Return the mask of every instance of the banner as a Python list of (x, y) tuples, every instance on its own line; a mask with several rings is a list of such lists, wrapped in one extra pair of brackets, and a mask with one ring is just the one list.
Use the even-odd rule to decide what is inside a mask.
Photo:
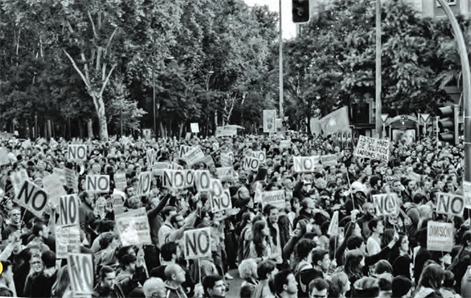
[(191, 132), (194, 133), (199, 133), (199, 123), (192, 123), (190, 124), (191, 130)]
[(260, 162), (257, 158), (249, 157), (244, 157), (244, 159), (242, 161), (242, 167), (246, 170), (254, 171), (254, 172), (258, 171), (259, 165), (260, 167)]
[(217, 127), (216, 129), (215, 136), (217, 137), (221, 137), (232, 136), (237, 135), (237, 128), (231, 127)]
[(73, 253), (80, 253), (80, 247), (81, 243), (80, 236), (80, 225), (68, 226), (61, 226), (57, 225), (56, 228), (56, 235), (55, 233), (56, 241), (56, 257), (59, 259), (66, 259), (68, 254)]
[(437, 214), (441, 214), (452, 215), (462, 217), (465, 205), (463, 196), (447, 193), (442, 193), (437, 193), (438, 198), (437, 201), (436, 210)]
[(348, 130), (350, 127), (348, 111), (347, 107), (343, 107), (327, 115), (319, 120), (319, 124), (325, 136), (336, 133), (340, 131)]
[(452, 223), (446, 223), (440, 222), (428, 221), (427, 228), (427, 250), (432, 251), (438, 251), (451, 252), (453, 247), (455, 230)]
[(127, 186), (127, 184), (126, 173), (115, 173), (114, 176), (115, 188), (120, 190), (123, 191), (124, 191)]
[(164, 170), (163, 179), (163, 186), (169, 188), (177, 189), (181, 189), (191, 187), (194, 183), (194, 175), (193, 170), (170, 170), (166, 169)]
[(463, 181), (463, 190), (465, 203), (465, 207), (469, 209), (471, 209), (471, 182), (465, 181)]
[(389, 140), (385, 140), (372, 138), (360, 135), (359, 138), (358, 143), (354, 151), (353, 155), (355, 156), (388, 162), (389, 160), (389, 152), (390, 144)]
[(59, 222), (58, 224), (63, 226), (66, 225), (80, 225), (79, 214), (80, 201), (76, 194), (70, 195), (64, 195), (59, 198)]
[(293, 170), (298, 173), (301, 172), (316, 172), (322, 169), (323, 168), (321, 164), (320, 163), (320, 157), (318, 156), (307, 156), (303, 157), (297, 156), (293, 156)]
[(397, 215), (398, 213), (397, 200), (398, 202), (397, 194), (393, 193), (389, 193), (387, 194), (383, 194), (373, 195), (373, 203), (376, 210), (376, 214), (377, 216), (386, 215)]
[(86, 161), (87, 159), (87, 145), (85, 144), (76, 144), (72, 145), (68, 145), (67, 158), (68, 162)]
[(221, 152), (220, 155), (220, 162), (222, 167), (229, 167), (233, 166), (234, 158), (234, 153), (231, 151), (225, 153)]
[(320, 156), (320, 161), (324, 167), (326, 166), (330, 166), (337, 165), (337, 162), (338, 158), (337, 154), (331, 154), (329, 155), (324, 155)]
[(59, 203), (59, 198), (67, 194), (65, 190), (61, 181), (61, 177), (55, 174), (51, 174), (43, 178), (43, 188), (46, 192), (48, 196), (48, 198), (51, 202), (53, 206), (57, 206)]
[(45, 208), (47, 207), (47, 195), (45, 191), (33, 183), (29, 181), (25, 181), (21, 189), (20, 190), (16, 200), (14, 200), (17, 204), (25, 208), (30, 211), (39, 218), (41, 218)]
[(164, 169), (168, 169), (170, 164), (169, 162), (155, 162), (153, 166), (152, 167), (152, 174), (156, 176), (161, 176), (163, 175), (163, 171)]
[(268, 204), (272, 205), (278, 208), (279, 209), (284, 209), (286, 206), (285, 195), (285, 191), (283, 190), (278, 190), (274, 191), (264, 191), (261, 193), (261, 197), (264, 207)]
[(86, 191), (89, 191), (102, 193), (106, 193), (110, 191), (110, 180), (109, 175), (86, 175), (85, 188)]
[(67, 264), (69, 275), (70, 281), (74, 295), (72, 296), (81, 295), (88, 295), (93, 294), (94, 276), (94, 267), (92, 259), (93, 258), (92, 254), (79, 254), (69, 253), (67, 256)]
[(147, 212), (145, 207), (140, 207), (142, 208), (127, 210), (129, 211), (119, 214), (115, 214), (115, 220), (117, 220), (117, 218), (121, 218), (121, 217), (125, 218), (140, 217), (147, 216)]
[(263, 110), (263, 132), (268, 133), (272, 133), (276, 132), (276, 110)]
[(116, 224), (122, 245), (125, 246), (135, 245), (138, 246), (143, 245), (152, 244), (150, 234), (150, 228), (147, 215), (143, 216), (135, 216), (129, 217), (129, 214), (123, 213), (121, 217), (116, 218)]
[(184, 232), (184, 251), (185, 259), (197, 259), (205, 257), (212, 257), (211, 250), (211, 227), (197, 229), (189, 230)]
[(198, 161), (204, 158), (204, 154), (199, 146), (196, 146), (182, 156), (183, 159), (187, 161), (188, 165), (190, 165), (190, 166), (194, 164)]
[(211, 176), (210, 172), (207, 170), (198, 170), (194, 171), (194, 180), (196, 188), (198, 192), (210, 190), (210, 186)]
[(140, 173), (138, 182), (137, 193), (138, 196), (146, 196), (150, 194), (152, 179), (152, 173), (150, 172), (144, 172)]

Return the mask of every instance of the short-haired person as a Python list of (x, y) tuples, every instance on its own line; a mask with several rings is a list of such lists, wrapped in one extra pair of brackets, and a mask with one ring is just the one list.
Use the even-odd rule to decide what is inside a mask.
[(273, 297), (270, 287), (269, 282), (273, 279), (275, 275), (278, 271), (276, 267), (274, 262), (267, 260), (258, 264), (257, 273), (258, 279), (259, 277), (259, 282), (252, 294), (251, 298)]
[(328, 296), (329, 284), (324, 279), (320, 278), (315, 278), (317, 279), (312, 280), (309, 285), (309, 298), (327, 298)]
[(166, 298), (167, 291), (165, 285), (165, 283), (159, 278), (152, 277), (145, 281), (145, 282), (143, 286), (143, 290), (145, 297), (146, 298)]
[(277, 298), (297, 298), (298, 288), (298, 283), (297, 283), (294, 275), (291, 270), (287, 269), (279, 272), (275, 275), (273, 285), (274, 283), (274, 288), (275, 294)]
[(116, 273), (114, 269), (110, 267), (105, 265), (100, 269), (99, 276), (99, 282), (95, 287), (93, 292), (92, 297), (97, 298), (106, 298), (110, 297), (117, 298), (126, 298), (120, 286), (115, 283)]
[(56, 260), (56, 256), (54, 252), (49, 250), (41, 253), (41, 257), (44, 267), (42, 272), (32, 280), (31, 287), (31, 293), (32, 297), (50, 297), (53, 284), (56, 282), (57, 277)]
[[(180, 265), (176, 264), (169, 264), (165, 269), (165, 275), (167, 279), (165, 282), (167, 291), (167, 298), (184, 298), (188, 297), (185, 292), (182, 286), (186, 279), (185, 275), (185, 271)], [(193, 297), (197, 298), (202, 296), (203, 291), (199, 283), (195, 288), (194, 295)]]
[(203, 282), (203, 286), (205, 298), (220, 298), (225, 297), (226, 290), (225, 286), (224, 281), (221, 276), (217, 275), (209, 275), (204, 278)]
[(369, 228), (372, 232), (371, 236), (368, 238), (367, 243), (367, 247), (368, 255), (370, 256), (378, 254), (381, 250), (381, 235), (383, 234), (384, 230), (384, 226), (382, 221), (378, 219), (374, 218), (367, 224)]

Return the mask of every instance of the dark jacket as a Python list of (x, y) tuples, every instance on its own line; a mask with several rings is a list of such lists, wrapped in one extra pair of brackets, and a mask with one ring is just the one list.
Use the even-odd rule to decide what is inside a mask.
[(94, 289), (92, 296), (92, 297), (97, 298), (125, 298), (125, 296), (122, 290), (119, 285), (115, 285), (113, 289), (108, 289), (102, 288), (99, 283)]
[(5, 287), (0, 287), (0, 297), (14, 297), (13, 294), (13, 292), (9, 289)]
[(56, 281), (57, 277), (57, 272), (56, 272), (51, 276), (46, 276), (42, 271), (37, 277), (33, 279), (31, 286), (31, 297), (50, 297), (51, 295), (51, 290), (53, 285)]

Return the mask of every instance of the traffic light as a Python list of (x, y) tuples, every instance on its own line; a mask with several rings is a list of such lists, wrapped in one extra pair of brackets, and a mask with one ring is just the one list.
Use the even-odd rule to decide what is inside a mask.
[(439, 108), (439, 115), (440, 119), (438, 120), (439, 132), (439, 139), (445, 142), (456, 144), (458, 141), (458, 106), (447, 106)]
[(310, 0), (292, 0), (292, 13), (293, 23), (306, 23), (309, 21), (310, 17)]

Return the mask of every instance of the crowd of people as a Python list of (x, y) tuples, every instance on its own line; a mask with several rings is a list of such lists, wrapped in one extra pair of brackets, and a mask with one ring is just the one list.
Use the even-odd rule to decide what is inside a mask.
[[(0, 259), (4, 271), (0, 275), (0, 297), (84, 297), (74, 292), (67, 260), (58, 258), (56, 238), (57, 207), (49, 201), (41, 218), (17, 203), (18, 195), (11, 177), (16, 172), (26, 170), (28, 180), (40, 187), (44, 186), (43, 179), (58, 169), (71, 169), (76, 173), (77, 189), (62, 186), (68, 194), (77, 194), (80, 200), (80, 253), (92, 255), (93, 263), (93, 297), (167, 297), (225, 297), (230, 276), (229, 269), (236, 269), (244, 281), (239, 290), (239, 297), (263, 298), (274, 297), (345, 298), (349, 297), (446, 298), (471, 297), (471, 236), (469, 210), (465, 210), (462, 217), (436, 214), (437, 194), (442, 192), (463, 195), (464, 154), (462, 145), (455, 146), (424, 136), (411, 145), (401, 141), (391, 141), (388, 161), (379, 161), (353, 156), (356, 141), (295, 133), (286, 135), (255, 135), (178, 139), (174, 138), (153, 140), (125, 138), (105, 142), (86, 140), (39, 140), (34, 141), (2, 140), (2, 146), (8, 153), (8, 161), (1, 166), (0, 191), (0, 224), (2, 240)], [(211, 207), (211, 191), (199, 191), (193, 186), (182, 189), (172, 189), (164, 185), (162, 175), (146, 157), (148, 150), (154, 150), (156, 163), (166, 162), (183, 169), (208, 170), (214, 179), (218, 179), (231, 196), (231, 208), (214, 212)], [(124, 246), (116, 226), (113, 201), (120, 192), (125, 213), (142, 207), (146, 209), (152, 244)], [(427, 246), (427, 225), (428, 221), (449, 222), (454, 225), (454, 246), (451, 252), (429, 250)], [(185, 259), (184, 232), (207, 227), (211, 232), (211, 256), (195, 259)], [(336, 162), (316, 168), (315, 172), (295, 172), (293, 165), (293, 156), (321, 156), (335, 153)], [(375, 194), (396, 193), (398, 207), (396, 214), (378, 215), (372, 198)], [(97, 193), (85, 189), (85, 176), (98, 174), (109, 175), (111, 186), (108, 193)], [(180, 152), (181, 146), (200, 147), (205, 156), (204, 162), (188, 164)], [(285, 203), (283, 208), (260, 201), (260, 192), (284, 190)], [(83, 162), (66, 160), (70, 143), (87, 145), (87, 159)], [(137, 192), (140, 173), (153, 171), (150, 194), (141, 196)], [(230, 152), (234, 176), (219, 177), (217, 168), (221, 167), (221, 156)], [(260, 151), (265, 152), (257, 170), (249, 170), (244, 165), (244, 158)], [(126, 187), (115, 193), (114, 174), (125, 173)], [(338, 218), (338, 234), (330, 231), (334, 217)]]

